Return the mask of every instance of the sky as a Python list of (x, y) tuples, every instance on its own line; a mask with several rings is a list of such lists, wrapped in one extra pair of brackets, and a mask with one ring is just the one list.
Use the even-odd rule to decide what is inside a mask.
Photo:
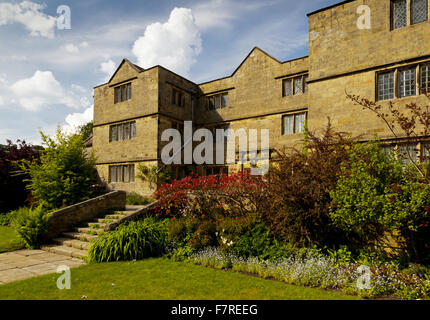
[(279, 60), (283, 61), (308, 55), (308, 22), (306, 14), (332, 4), (341, 0), (188, 0), (184, 1), (162, 0), (86, 0), (0, 1), (0, 144), (5, 144), (8, 138), (14, 142), (18, 139), (34, 144), (41, 144), (39, 129), (49, 135), (53, 135), (58, 127), (67, 132), (73, 132), (79, 126), (93, 120), (93, 88), (108, 81), (124, 57), (144, 68), (161, 65), (197, 83), (203, 82), (230, 75), (254, 47), (258, 46)]

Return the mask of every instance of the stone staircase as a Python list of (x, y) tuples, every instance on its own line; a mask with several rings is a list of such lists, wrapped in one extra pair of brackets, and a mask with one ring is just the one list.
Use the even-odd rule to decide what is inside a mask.
[(133, 214), (143, 208), (143, 206), (126, 206), (125, 211), (114, 211), (114, 213), (109, 213), (93, 221), (88, 222), (84, 225), (79, 227), (75, 227), (74, 230), (62, 233), (59, 237), (52, 239), (53, 243), (41, 247), (42, 250), (70, 257), (79, 258), (84, 258), (87, 254), (91, 241), (97, 239), (100, 234), (105, 233), (104, 228), (107, 225)]

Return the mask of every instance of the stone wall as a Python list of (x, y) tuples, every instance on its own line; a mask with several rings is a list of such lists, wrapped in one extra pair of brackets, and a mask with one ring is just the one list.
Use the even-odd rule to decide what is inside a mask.
[(64, 232), (69, 231), (73, 228), (84, 222), (87, 222), (93, 220), (103, 214), (112, 209), (119, 210), (124, 210), (126, 205), (126, 193), (123, 191), (114, 191), (95, 198), (67, 207), (54, 212), (50, 219), (48, 233), (46, 237), (47, 239), (51, 239)]

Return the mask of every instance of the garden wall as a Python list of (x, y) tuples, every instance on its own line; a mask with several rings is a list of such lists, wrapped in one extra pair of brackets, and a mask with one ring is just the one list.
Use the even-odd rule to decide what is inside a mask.
[(74, 227), (84, 222), (87, 222), (95, 219), (109, 210), (125, 210), (126, 204), (126, 191), (114, 191), (83, 202), (61, 209), (52, 213), (49, 224), (49, 229), (46, 238), (51, 239), (64, 232), (69, 231)]

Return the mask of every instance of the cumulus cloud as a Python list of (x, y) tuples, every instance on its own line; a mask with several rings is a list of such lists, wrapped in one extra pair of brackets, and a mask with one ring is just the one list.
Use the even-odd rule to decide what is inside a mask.
[(143, 36), (134, 42), (133, 53), (138, 59), (138, 64), (145, 68), (151, 67), (158, 64), (180, 74), (187, 75), (191, 67), (195, 62), (202, 49), (202, 42), (200, 32), (197, 26), (191, 9), (183, 8), (174, 8), (171, 13), (167, 22), (163, 23), (157, 22), (147, 26)]
[(78, 47), (73, 44), (68, 44), (63, 47), (65, 51), (67, 51), (69, 53), (79, 53), (80, 51)]
[(29, 1), (24, 1), (20, 3), (10, 3), (4, 2), (0, 3), (0, 26), (3, 25), (15, 23), (20, 23), (29, 31), (31, 36), (40, 36), (50, 38), (54, 38), (55, 33), (54, 33), (56, 22), (56, 18), (45, 14), (42, 11), (46, 6)]
[(62, 126), (62, 128), (66, 133), (70, 133), (75, 132), (78, 127), (83, 125), (93, 120), (94, 107), (92, 105), (83, 112), (81, 113), (74, 113), (67, 115), (66, 119), (65, 120), (66, 124)]
[(51, 71), (39, 71), (38, 69), (32, 77), (20, 80), (13, 84), (10, 88), (21, 106), (25, 109), (29, 111), (35, 112), (46, 106), (58, 104), (65, 105), (72, 108), (88, 107), (89, 103), (88, 99), (83, 99), (71, 91), (66, 91), (56, 79)]
[(116, 70), (116, 65), (114, 61), (110, 59), (111, 60), (101, 63), (100, 67), (100, 71), (106, 74), (105, 75), (104, 81), (107, 82), (108, 82)]

